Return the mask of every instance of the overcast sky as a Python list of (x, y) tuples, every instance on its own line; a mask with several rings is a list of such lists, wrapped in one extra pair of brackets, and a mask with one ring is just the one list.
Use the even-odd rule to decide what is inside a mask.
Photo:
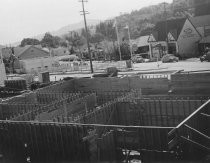
[[(56, 30), (64, 26), (82, 21), (82, 17), (79, 12), (81, 9), (81, 3), (77, 2), (80, 0), (0, 0), (0, 44), (4, 44), (3, 45), (19, 41), (26, 37), (30, 37), (50, 31)], [(172, 0), (90, 0), (86, 5), (86, 9), (91, 13), (86, 17), (89, 19), (97, 19), (102, 20), (116, 16), (118, 16), (122, 12), (130, 12), (133, 10), (137, 10), (143, 7), (164, 2), (172, 2)]]

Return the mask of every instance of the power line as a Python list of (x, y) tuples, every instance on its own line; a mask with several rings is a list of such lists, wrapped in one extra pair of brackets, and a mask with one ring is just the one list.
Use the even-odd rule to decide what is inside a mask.
[(87, 42), (88, 52), (90, 60), (90, 65), (91, 73), (93, 73), (92, 57), (91, 54), (90, 49), (89, 38), (87, 24), (86, 18), (86, 14), (89, 14), (89, 12), (85, 11), (84, 2), (89, 2), (86, 0), (80, 0), (82, 1), (78, 1), (82, 3), (82, 11), (79, 11), (83, 13), (80, 15), (83, 15), (84, 19), (85, 28), (86, 32), (86, 38)]

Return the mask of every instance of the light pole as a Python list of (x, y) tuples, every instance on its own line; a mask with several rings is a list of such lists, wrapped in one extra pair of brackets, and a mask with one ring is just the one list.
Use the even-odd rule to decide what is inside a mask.
[(130, 47), (130, 52), (131, 58), (132, 60), (132, 47), (130, 34), (130, 30), (128, 24), (127, 24), (125, 28), (126, 29), (128, 30), (128, 35)]
[(121, 53), (120, 42), (119, 37), (119, 33), (117, 24), (117, 20), (115, 18), (115, 23), (114, 24), (116, 32), (118, 45), (118, 49), (120, 57), (120, 62), (122, 60)]

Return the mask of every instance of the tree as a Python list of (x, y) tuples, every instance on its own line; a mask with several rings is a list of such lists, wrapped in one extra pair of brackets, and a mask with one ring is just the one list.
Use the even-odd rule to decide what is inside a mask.
[(113, 21), (110, 21), (106, 22), (102, 22), (98, 25), (96, 27), (96, 33), (99, 33), (103, 35), (106, 40), (113, 41), (117, 40), (116, 29), (115, 31), (114, 23)]
[(14, 53), (14, 47), (12, 47), (10, 53), (9, 62), (12, 68), (13, 74), (15, 73), (14, 65), (15, 61), (16, 59), (17, 61), (17, 59)]
[(36, 39), (30, 38), (24, 38), (21, 42), (20, 46), (23, 47), (27, 45), (39, 45), (40, 43), (40, 41)]
[(84, 37), (78, 34), (79, 33), (75, 31), (71, 31), (70, 34), (71, 35), (66, 35), (65, 38), (69, 43), (70, 47), (71, 45), (70, 53), (74, 53), (74, 48), (81, 50), (80, 49), (80, 48), (83, 44), (84, 46), (85, 41)]
[(45, 33), (45, 34), (42, 40), (41, 39), (41, 43), (42, 47), (53, 48), (55, 48), (59, 46), (59, 41), (61, 40), (60, 37), (51, 35), (50, 33)]
[(104, 40), (104, 35), (100, 33), (96, 33), (90, 37), (90, 43), (97, 44), (98, 44), (102, 41)]
[[(122, 60), (127, 60), (131, 59), (130, 49), (130, 45), (125, 41), (123, 41), (120, 46)], [(119, 53), (117, 50), (117, 57), (119, 60)]]

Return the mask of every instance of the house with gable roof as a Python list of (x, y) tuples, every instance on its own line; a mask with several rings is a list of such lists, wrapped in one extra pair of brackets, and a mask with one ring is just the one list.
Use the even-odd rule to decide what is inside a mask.
[(199, 16), (191, 18), (189, 18), (191, 22), (194, 26), (201, 36), (201, 40), (199, 42), (199, 50), (201, 53), (204, 52), (205, 48), (210, 48), (210, 15), (202, 15), (204, 16)]
[(188, 58), (197, 57), (201, 55), (201, 51), (199, 48), (199, 44), (206, 42), (210, 42), (210, 18), (209, 14), (204, 16), (195, 17), (189, 18), (181, 18), (158, 22), (155, 27), (153, 33), (150, 35), (149, 42), (155, 46), (157, 44), (161, 45), (162, 50), (163, 52), (163, 56), (166, 52), (166, 47), (168, 41), (168, 53), (176, 55), (181, 57), (182, 58)]
[[(32, 45), (27, 45), (24, 47), (17, 47), (13, 48), (13, 52), (12, 53), (12, 49), (7, 47), (7, 48), (2, 49), (2, 53), (4, 58), (10, 59), (10, 58), (12, 55), (14, 59), (15, 57), (14, 69), (15, 67), (16, 72), (23, 73), (33, 73), (43, 71), (47, 71), (51, 69), (52, 67), (52, 62), (53, 62), (50, 56), (49, 52), (46, 51), (41, 49), (40, 47)], [(12, 54), (13, 53), (15, 54)]]
[(154, 50), (157, 54), (157, 50), (155, 49), (159, 49), (159, 55), (160, 59), (165, 53), (166, 55), (166, 47), (168, 42), (168, 52), (171, 54), (175, 54), (175, 55), (179, 53), (178, 41), (179, 37), (180, 34), (186, 21), (186, 18), (179, 18), (177, 19), (172, 19), (165, 21), (161, 21), (156, 24), (153, 31), (150, 36), (148, 40), (152, 46), (152, 56), (155, 57)]

